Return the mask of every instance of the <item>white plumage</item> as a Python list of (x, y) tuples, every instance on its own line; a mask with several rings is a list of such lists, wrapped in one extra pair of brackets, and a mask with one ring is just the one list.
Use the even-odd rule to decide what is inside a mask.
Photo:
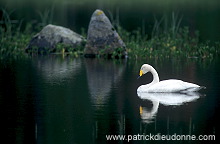
[(171, 79), (169, 80), (159, 81), (159, 77), (155, 69), (151, 66), (147, 64), (143, 64), (140, 71), (140, 76), (147, 73), (147, 72), (151, 72), (153, 76), (153, 81), (150, 83), (145, 85), (141, 85), (137, 90), (139, 92), (159, 93), (163, 93), (180, 92), (185, 93), (190, 92), (197, 91), (201, 89), (206, 87), (202, 87), (196, 84), (191, 83), (182, 81), (182, 80)]

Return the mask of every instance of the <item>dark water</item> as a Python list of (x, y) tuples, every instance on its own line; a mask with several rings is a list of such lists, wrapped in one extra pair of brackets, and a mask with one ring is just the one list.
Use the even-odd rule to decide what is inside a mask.
[[(29, 59), (13, 61), (6, 63), (1, 62), (0, 69), (0, 119), (1, 141), (7, 141), (7, 143), (34, 143), (43, 144), (86, 143), (106, 143), (106, 136), (111, 134), (115, 135), (119, 134), (126, 135), (168, 134), (203, 135), (216, 135), (215, 139), (218, 139), (217, 134), (218, 131), (220, 94), (219, 85), (219, 68), (220, 63), (219, 59), (210, 60), (202, 59), (186, 59), (182, 60), (178, 59), (152, 60), (141, 61), (125, 60), (83, 59), (85, 58), (64, 58), (57, 56), (52, 56), (48, 57), (40, 57)], [(137, 78), (140, 67), (144, 63), (148, 63), (155, 67), (159, 74), (161, 80), (166, 79), (174, 78), (199, 84), (208, 87), (199, 94), (190, 96), (180, 95), (151, 95), (144, 99), (140, 99), (137, 95), (136, 90), (139, 85), (147, 83), (152, 80), (152, 76), (148, 74), (137, 80)], [(159, 143), (157, 142), (167, 143), (172, 141), (130, 141), (134, 143)], [(193, 141), (181, 141), (181, 143), (193, 143)], [(117, 142), (125, 143), (128, 141), (118, 141)]]

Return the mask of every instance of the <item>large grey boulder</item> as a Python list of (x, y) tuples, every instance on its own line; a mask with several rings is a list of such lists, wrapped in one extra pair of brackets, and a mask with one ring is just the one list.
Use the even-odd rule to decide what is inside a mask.
[(49, 24), (50, 25), (45, 26), (41, 31), (32, 38), (27, 48), (26, 47), (26, 52), (37, 52), (42, 54), (55, 52), (57, 44), (61, 44), (74, 48), (82, 44), (85, 39), (80, 35), (67, 28), (60, 26), (53, 25)]
[(126, 56), (126, 50), (125, 45), (121, 38), (112, 25), (110, 21), (107, 16), (106, 16), (102, 10), (97, 9), (92, 15), (89, 25), (87, 37), (87, 42), (84, 51), (85, 56), (104, 55), (108, 55), (117, 54), (117, 53), (122, 56)]

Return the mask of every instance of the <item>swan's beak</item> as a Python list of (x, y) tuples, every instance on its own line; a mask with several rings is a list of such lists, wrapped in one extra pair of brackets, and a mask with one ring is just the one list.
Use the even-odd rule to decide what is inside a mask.
[(143, 71), (141, 69), (139, 74), (140, 78), (143, 74)]
[(136, 79), (138, 79), (143, 75), (143, 71), (141, 70), (140, 69), (139, 77)]

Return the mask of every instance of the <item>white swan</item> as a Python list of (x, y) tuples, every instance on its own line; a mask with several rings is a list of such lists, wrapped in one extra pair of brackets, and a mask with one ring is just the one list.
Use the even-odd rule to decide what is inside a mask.
[(185, 93), (189, 92), (196, 91), (200, 90), (202, 88), (206, 88), (192, 83), (185, 82), (181, 80), (171, 79), (169, 80), (159, 81), (159, 77), (157, 72), (156, 71), (151, 65), (147, 64), (143, 64), (140, 70), (140, 74), (139, 72), (140, 77), (144, 74), (148, 73), (146, 72), (151, 72), (153, 76), (153, 81), (150, 83), (145, 85), (141, 85), (137, 90), (139, 92), (149, 92), (155, 93), (159, 92), (162, 93), (179, 92)]

